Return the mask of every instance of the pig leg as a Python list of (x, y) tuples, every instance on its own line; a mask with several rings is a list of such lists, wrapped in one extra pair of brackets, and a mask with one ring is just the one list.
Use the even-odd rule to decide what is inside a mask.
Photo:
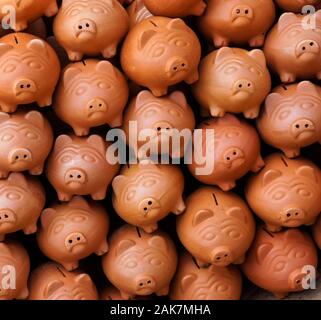
[(197, 258), (195, 258), (196, 264), (199, 266), (197, 267), (203, 268), (207, 267), (211, 264), (209, 263)]
[(8, 177), (9, 173), (6, 171), (4, 171), (0, 170), (0, 179), (6, 179)]
[(43, 169), (44, 165), (42, 164), (40, 165), (39, 165), (29, 170), (29, 173), (32, 175), (41, 175), (43, 173)]
[(210, 113), (212, 117), (223, 117), (225, 115), (225, 111), (223, 109), (216, 105), (212, 105), (208, 108), (210, 109)]
[(18, 21), (20, 22), (16, 22), (15, 29), (16, 32), (19, 32), (25, 30), (28, 26), (28, 25), (27, 21)]
[(158, 229), (158, 224), (156, 223), (151, 225), (145, 226), (141, 226), (141, 227), (145, 232), (151, 234), (149, 233), (153, 233), (156, 230)]
[(192, 14), (197, 16), (201, 16), (204, 12), (206, 8), (206, 5), (204, 1), (201, 1), (197, 3), (197, 4), (193, 9)]
[(37, 104), (40, 106), (38, 107), (44, 107), (51, 106), (52, 104), (52, 94), (49, 96), (45, 97), (45, 98), (38, 101), (37, 100)]
[(69, 57), (69, 60), (74, 61), (78, 61), (82, 60), (83, 56), (83, 54), (79, 52), (77, 52), (70, 50), (66, 49), (68, 57)]
[(6, 113), (12, 113), (16, 111), (17, 109), (17, 105), (12, 105), (2, 102), (0, 102), (0, 110)]
[(195, 71), (186, 78), (185, 81), (186, 83), (191, 85), (192, 84), (198, 81), (199, 77), (199, 74), (197, 69), (196, 71)]
[(224, 191), (228, 191), (234, 188), (236, 184), (235, 181), (227, 181), (223, 182), (220, 182), (216, 184)]
[(259, 35), (258, 35), (249, 40), (249, 43), (250, 47), (259, 47), (263, 46), (265, 38), (265, 34), (261, 34)]
[(106, 253), (107, 251), (108, 253), (108, 244), (106, 239), (104, 239), (100, 246), (95, 253), (96, 253), (96, 255), (100, 256)]
[(120, 293), (121, 297), (125, 300), (129, 300), (135, 297), (134, 296), (134, 295), (126, 293), (127, 292), (120, 291)]
[(168, 91), (168, 90), (167, 86), (166, 88), (161, 88), (157, 87), (159, 88), (154, 87), (152, 88), (153, 87), (149, 88), (152, 92), (155, 97), (160, 97), (166, 95)]
[(281, 231), (282, 227), (278, 226), (268, 223), (266, 223), (266, 227), (267, 231), (274, 233), (272, 232), (277, 232)]
[(56, 0), (53, 0), (48, 6), (45, 12), (44, 13), (46, 17), (50, 17), (54, 16), (58, 12), (58, 8)]
[(123, 117), (121, 113), (119, 116), (118, 116), (113, 120), (109, 123), (110, 127), (112, 128), (119, 127), (121, 126), (123, 121)]
[(201, 117), (206, 118), (210, 116), (211, 115), (209, 109), (205, 108), (200, 108), (200, 113)]
[(33, 221), (26, 226), (23, 230), (24, 234), (29, 235), (29, 234), (33, 234), (37, 232), (37, 220)]
[(243, 113), (245, 117), (245, 118), (250, 119), (254, 119), (258, 117), (260, 110), (260, 106), (257, 106), (248, 110)]
[(169, 287), (167, 287), (169, 286), (165, 287), (158, 291), (156, 293), (157, 296), (167, 296), (169, 293)]
[(262, 155), (259, 155), (251, 171), (254, 172), (258, 172), (259, 170), (265, 166), (265, 164), (261, 156)]
[(89, 133), (89, 129), (87, 128), (77, 127), (79, 126), (75, 127), (74, 125), (73, 129), (77, 137), (78, 136), (87, 136)]
[(64, 263), (60, 262), (61, 265), (68, 271), (72, 271), (78, 268), (79, 264), (77, 260), (76, 262), (70, 262)]
[(107, 191), (107, 187), (106, 187), (104, 188), (103, 188), (97, 192), (93, 194), (91, 194), (92, 199), (95, 200), (104, 200), (106, 196)]
[(102, 53), (103, 57), (107, 59), (110, 58), (114, 57), (116, 55), (117, 49), (117, 44), (112, 44), (110, 45), (102, 51)]
[(278, 299), (284, 299), (288, 294), (289, 293), (274, 292), (271, 293)]
[(72, 199), (72, 195), (64, 193), (58, 192), (57, 190), (57, 193), (59, 201), (66, 201), (66, 202), (71, 200)]
[(180, 197), (175, 207), (172, 211), (174, 214), (178, 215), (184, 212), (186, 208), (185, 204), (182, 198), (183, 197)]
[(242, 256), (235, 260), (234, 264), (243, 264), (245, 260), (245, 255)]
[(221, 48), (219, 47), (225, 47), (229, 45), (229, 40), (226, 38), (216, 34), (213, 35), (213, 40), (215, 47)]
[(295, 82), (296, 78), (296, 75), (292, 73), (284, 72), (280, 72), (280, 78), (283, 83), (288, 83)]
[(29, 295), (29, 291), (26, 285), (19, 293), (17, 297), (18, 300), (23, 300), (27, 299)]
[(294, 158), (300, 155), (300, 148), (294, 148), (292, 149), (282, 149), (282, 150), (286, 156), (286, 157), (290, 158)]

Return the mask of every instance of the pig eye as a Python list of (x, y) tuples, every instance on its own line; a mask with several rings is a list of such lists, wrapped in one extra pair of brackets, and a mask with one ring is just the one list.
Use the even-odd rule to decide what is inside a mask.
[(174, 109), (170, 109), (169, 112), (169, 114), (175, 117), (180, 117), (181, 115), (178, 111)]
[(289, 34), (290, 37), (294, 37), (298, 35), (300, 32), (299, 30), (292, 30)]
[(135, 261), (129, 261), (126, 265), (126, 267), (131, 269), (136, 267), (137, 266), (137, 262)]
[(155, 49), (153, 53), (153, 57), (159, 57), (163, 55), (165, 51), (165, 47), (159, 47)]
[(10, 73), (14, 71), (16, 69), (16, 65), (12, 64), (10, 64), (6, 66), (3, 71), (6, 73)]
[(34, 69), (41, 70), (43, 68), (41, 64), (35, 61), (32, 61), (28, 63), (28, 65), (29, 67)]
[(213, 240), (216, 236), (213, 232), (208, 232), (204, 235), (204, 239), (208, 240), (209, 241)]
[(226, 284), (222, 283), (222, 284), (217, 285), (216, 290), (218, 292), (226, 292), (229, 288), (230, 287)]
[(274, 200), (280, 200), (285, 197), (286, 193), (282, 191), (279, 191), (275, 193), (272, 197)]
[(239, 69), (235, 66), (230, 66), (226, 68), (225, 73), (226, 74), (233, 74), (234, 73)]
[(8, 192), (6, 195), (7, 198), (11, 200), (18, 200), (22, 198), (22, 197), (19, 193), (15, 192)]
[(285, 110), (281, 112), (279, 116), (279, 119), (282, 120), (286, 119), (291, 113), (291, 111), (289, 110)]
[(90, 155), (86, 154), (81, 157), (87, 162), (92, 163), (96, 162), (96, 161), (95, 157), (94, 157)]
[(62, 163), (67, 163), (71, 161), (73, 159), (71, 158), (73, 157), (66, 155), (62, 157), (61, 160)]
[(77, 88), (76, 92), (75, 90), (76, 95), (80, 96), (85, 93), (87, 89), (85, 88), (87, 87), (82, 86), (78, 88)]
[(251, 67), (249, 69), (250, 72), (260, 76), (261, 74), (261, 73), (257, 68)]
[(110, 89), (111, 87), (111, 85), (105, 82), (102, 82), (102, 81), (98, 83), (98, 87), (102, 89)]
[(301, 251), (297, 251), (295, 254), (295, 258), (300, 258), (298, 259), (303, 258), (304, 258), (306, 254), (305, 253), (303, 250), (299, 250)]
[(1, 138), (1, 142), (2, 141), (6, 142), (12, 140), (14, 137), (14, 135), (7, 133), (8, 134), (4, 134)]
[(241, 233), (240, 232), (235, 230), (232, 230), (227, 233), (227, 234), (230, 238), (235, 239), (235, 240), (240, 238), (241, 237)]
[(144, 187), (150, 187), (158, 183), (157, 182), (155, 179), (149, 179), (143, 182), (143, 184)]
[(175, 43), (176, 46), (179, 47), (186, 47), (188, 44), (188, 42), (181, 40), (176, 40)]
[(78, 9), (75, 9), (70, 12), (70, 16), (75, 16), (81, 13), (82, 12)]
[(130, 191), (127, 196), (126, 198), (127, 200), (131, 200), (135, 197), (136, 191)]
[(86, 220), (85, 217), (81, 216), (73, 216), (71, 220), (76, 223), (78, 223), (82, 222)]
[(32, 139), (34, 140), (38, 138), (38, 135), (36, 133), (29, 131), (31, 132), (27, 132), (25, 135), (27, 138)]
[(152, 258), (150, 261), (150, 265), (151, 264), (155, 266), (158, 266), (162, 264), (162, 261), (161, 260), (156, 258)]
[(281, 271), (285, 268), (286, 264), (286, 263), (282, 261), (280, 262), (279, 262), (275, 265), (274, 270), (277, 271)]
[(99, 7), (93, 7), (91, 10), (93, 13), (100, 14), (106, 13), (106, 12), (103, 8)]
[(234, 131), (232, 132), (228, 132), (226, 133), (226, 137), (231, 139), (236, 137), (240, 135), (240, 132)]
[(312, 102), (304, 102), (306, 103), (302, 103), (301, 108), (305, 110), (311, 109), (311, 108), (315, 107), (315, 104)]
[(154, 109), (149, 109), (151, 110), (147, 110), (145, 113), (145, 117), (151, 117), (156, 114), (157, 114), (157, 111)]
[(302, 189), (298, 189), (298, 191), (297, 191), (299, 195), (303, 197), (307, 197), (311, 196), (311, 192), (305, 189), (301, 188)]
[(53, 231), (56, 235), (57, 234), (61, 232), (63, 230), (64, 226), (63, 224), (59, 224), (56, 226), (55, 227)]

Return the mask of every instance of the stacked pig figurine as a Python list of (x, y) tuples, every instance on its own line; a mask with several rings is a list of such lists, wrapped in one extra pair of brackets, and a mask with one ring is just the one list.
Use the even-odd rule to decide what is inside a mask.
[[(0, 288), (0, 299), (61, 300), (92, 300), (157, 299), (162, 295), (174, 300), (237, 300), (247, 296), (242, 287), (242, 275), (254, 284), (282, 299), (292, 292), (303, 291), (318, 267), (317, 249), (321, 249), (321, 172), (317, 155), (321, 137), (321, 87), (317, 84), (321, 77), (321, 11), (311, 12), (304, 5), (321, 6), (320, 1), (253, 0), (132, 0), (31, 0), (24, 2), (5, 0), (0, 6), (12, 5), (17, 15), (12, 30), (0, 30), (0, 54), (0, 267), (11, 266), (16, 272), (17, 288)], [(121, 131), (125, 148), (131, 152), (126, 164), (111, 161), (112, 144), (105, 137)], [(142, 141), (134, 141), (133, 124), (138, 135), (148, 131), (153, 148), (146, 149)], [(204, 171), (206, 164), (198, 162), (200, 154), (212, 160), (213, 167)], [(192, 132), (196, 129), (200, 132), (183, 140), (179, 132)], [(43, 17), (47, 28), (34, 26)], [(53, 31), (45, 42), (44, 29)], [(10, 19), (0, 10), (5, 23), (10, 24)], [(163, 146), (174, 141), (179, 142), (167, 149)], [(214, 136), (207, 136), (208, 130), (214, 130)], [(168, 158), (166, 164), (157, 160)], [(40, 255), (40, 260), (29, 260)]]

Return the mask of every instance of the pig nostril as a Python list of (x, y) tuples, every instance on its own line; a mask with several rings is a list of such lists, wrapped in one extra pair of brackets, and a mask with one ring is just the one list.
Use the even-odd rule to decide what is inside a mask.
[(300, 127), (301, 126), (297, 124), (296, 127), (297, 128), (299, 129)]
[(306, 50), (306, 47), (302, 47), (302, 50)]
[(149, 209), (146, 207), (144, 207), (144, 211), (147, 211)]
[(233, 154), (234, 155), (238, 154), (234, 151)]
[(230, 157), (227, 157), (227, 160), (230, 161)]
[(73, 175), (70, 175), (70, 178), (73, 178)]
[(151, 284), (151, 281), (149, 280), (148, 279), (147, 284)]
[(16, 156), (15, 159), (18, 160), (19, 158), (19, 156)]
[(181, 63), (183, 64), (180, 66), (185, 67), (185, 63)]
[(289, 213), (285, 216), (290, 217), (292, 215)]
[(94, 107), (91, 105), (90, 108), (91, 109)]
[(178, 68), (176, 67), (172, 68), (175, 70), (173, 71), (177, 71)]
[(238, 14), (240, 14), (240, 9), (237, 9), (236, 12)]
[(308, 128), (309, 126), (309, 124), (305, 124), (305, 128)]
[(248, 87), (251, 87), (251, 85), (252, 84), (248, 83)]
[(99, 107), (102, 107), (102, 104), (99, 104)]
[(81, 30), (83, 27), (80, 25), (77, 27)]
[(310, 46), (313, 46), (315, 44), (312, 42), (310, 42)]
[(23, 89), (24, 87), (24, 85), (20, 85), (20, 88)]
[(32, 86), (29, 84), (28, 83), (27, 88), (30, 88)]
[(77, 175), (77, 178), (80, 179), (81, 177), (81, 175)]
[(6, 218), (8, 218), (8, 215), (6, 214), (3, 216)]
[(77, 237), (77, 241), (80, 241), (80, 237)]
[(27, 155), (24, 155), (23, 158), (26, 159), (27, 157)]
[(152, 205), (152, 201), (148, 201), (148, 205)]
[(89, 27), (90, 26), (87, 22), (86, 25), (86, 27)]
[(221, 258), (222, 257), (217, 257), (216, 260), (220, 260)]
[(241, 85), (240, 83), (239, 88), (242, 88), (242, 84)]
[(297, 212), (296, 211), (295, 216), (298, 216), (299, 213)]
[(249, 10), (245, 10), (245, 14), (248, 14), (249, 12)]
[(157, 131), (161, 131), (161, 127), (157, 127)]
[(71, 244), (73, 241), (71, 240), (67, 241)]
[(139, 287), (140, 285), (142, 288), (143, 284), (144, 283), (139, 283)]

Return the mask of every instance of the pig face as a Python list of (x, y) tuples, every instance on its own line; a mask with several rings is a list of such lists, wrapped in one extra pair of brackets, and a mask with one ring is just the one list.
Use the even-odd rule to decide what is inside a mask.
[(231, 193), (226, 193), (214, 188), (201, 188), (195, 192), (187, 199), (186, 206), (186, 212), (177, 219), (177, 232), (180, 239), (185, 248), (196, 258), (201, 267), (209, 263), (222, 267), (226, 266), (232, 263), (238, 264), (243, 262), (245, 253), (249, 247), (253, 239), (255, 230), (255, 226), (252, 214), (243, 200), (237, 196)]
[(236, 267), (230, 266), (225, 268), (221, 267), (217, 267), (213, 265), (207, 268), (200, 268), (190, 254), (184, 254), (180, 259), (178, 269), (172, 285), (170, 296), (172, 300), (239, 300), (240, 298), (242, 286), (242, 279), (240, 273)]
[(317, 264), (317, 254), (315, 246), (308, 235), (297, 229), (290, 229), (277, 233), (271, 234), (261, 227), (257, 233), (256, 238), (251, 248), (248, 253), (246, 261), (241, 267), (247, 277), (255, 284), (262, 288), (272, 292), (279, 298), (283, 298), (288, 292), (303, 291), (302, 283), (307, 273), (304, 272), (304, 267), (309, 265), (316, 268)]
[(144, 0), (134, 0), (131, 5), (127, 8), (127, 12), (129, 16), (130, 24), (130, 29), (132, 29), (136, 24), (153, 16), (151, 12), (145, 7)]
[(257, 215), (266, 222), (268, 230), (272, 232), (279, 231), (282, 227), (296, 227), (313, 224), (321, 209), (319, 199), (321, 194), (320, 181), (321, 177), (321, 173), (319, 168), (309, 161), (304, 159), (286, 159), (279, 154), (273, 154), (266, 159), (266, 167), (258, 174), (250, 179), (246, 188), (246, 197), (250, 206)]
[(131, 226), (126, 225), (114, 233), (110, 241), (110, 250), (103, 258), (103, 268), (106, 275), (113, 285), (120, 289), (122, 298), (128, 298), (138, 295), (148, 295), (154, 293), (158, 295), (167, 295), (169, 290), (169, 285), (176, 269), (177, 261), (177, 255), (174, 245), (167, 235), (161, 232), (157, 232), (151, 235), (144, 232)]
[(213, 117), (222, 116), (227, 112), (238, 113), (244, 113), (246, 118), (255, 118), (259, 115), (260, 106), (264, 99), (271, 89), (271, 81), (269, 73), (266, 66), (266, 61), (263, 52), (257, 49), (250, 51), (240, 49), (224, 47), (208, 55), (201, 64), (200, 71), (200, 80), (194, 86), (194, 94), (204, 109), (208, 109)]
[[(37, 102), (40, 107), (51, 105), (51, 98), (59, 77), (60, 69), (59, 61), (55, 52), (46, 42), (34, 36), (26, 34), (10, 34), (0, 39), (0, 58), (1, 64), (0, 71), (3, 77), (0, 81), (2, 83), (1, 88), (1, 92), (0, 107), (2, 111), (12, 113), (17, 109), (17, 105), (22, 104), (27, 104)], [(47, 77), (47, 81), (42, 80)]]
[(119, 164), (113, 165), (106, 161), (106, 151), (107, 145), (101, 137), (96, 135), (92, 135), (87, 138), (80, 138), (72, 136), (62, 135), (57, 138), (54, 149), (49, 158), (47, 169), (47, 177), (56, 190), (60, 201), (70, 201), (73, 195), (85, 195), (90, 194), (94, 200), (103, 200), (106, 195), (107, 187), (118, 170)]
[(171, 211), (177, 214), (183, 213), (185, 206), (182, 196), (184, 185), (184, 178), (178, 167), (169, 165), (141, 164), (137, 165), (133, 165), (124, 168), (119, 176), (115, 177), (112, 184), (114, 192), (113, 197), (113, 204), (116, 211), (121, 217), (129, 223), (141, 227), (148, 233), (155, 231), (157, 228), (157, 222), (169, 214)]
[(321, 140), (321, 128), (318, 128), (318, 124), (321, 119), (321, 89), (308, 81), (304, 81), (296, 85), (286, 86), (279, 87), (271, 94), (266, 99), (264, 111), (258, 121), (258, 128), (265, 141), (272, 145), (281, 149), (287, 156), (291, 158), (299, 155), (301, 147), (307, 146)]
[(113, 127), (122, 125), (122, 112), (127, 102), (128, 96), (128, 88), (127, 83), (123, 75), (108, 61), (86, 60), (84, 62), (71, 64), (64, 71), (62, 80), (60, 84), (56, 95), (55, 112), (62, 120), (71, 125), (78, 136), (88, 135), (90, 127), (100, 126), (107, 123)]
[(150, 89), (155, 96), (161, 96), (166, 95), (168, 86), (176, 84), (182, 81), (189, 83), (194, 83), (198, 78), (198, 71), (197, 69), (200, 58), (201, 50), (199, 40), (190, 28), (180, 19), (172, 19), (161, 17), (154, 17), (139, 23), (128, 35), (123, 46), (121, 56), (121, 61), (123, 69), (128, 76), (135, 82)]
[(306, 6), (310, 5), (314, 6), (318, 5), (321, 1), (319, 0), (276, 0), (276, 2), (282, 9), (286, 11), (290, 11), (294, 12), (301, 13), (304, 6)]
[(77, 272), (69, 272), (59, 265), (54, 263), (47, 263), (37, 268), (32, 274), (29, 282), (30, 292), (29, 300), (98, 300), (98, 295), (97, 290), (92, 280), (88, 274)]
[(102, 207), (95, 205), (91, 205), (84, 199), (80, 197), (75, 197), (67, 204), (57, 205), (52, 208), (44, 210), (41, 217), (42, 229), (37, 233), (39, 246), (43, 253), (53, 260), (57, 261), (63, 265), (66, 269), (70, 271), (78, 267), (78, 260), (82, 259), (95, 252), (99, 255), (106, 253), (108, 248), (106, 240), (109, 224), (108, 216)]
[(7, 177), (8, 173), (11, 172), (29, 171), (30, 174), (35, 175), (39, 175), (42, 173), (44, 163), (53, 145), (53, 134), (49, 123), (38, 111), (31, 111), (29, 112), (23, 112), (10, 115), (0, 112), (0, 177), (3, 178)]

